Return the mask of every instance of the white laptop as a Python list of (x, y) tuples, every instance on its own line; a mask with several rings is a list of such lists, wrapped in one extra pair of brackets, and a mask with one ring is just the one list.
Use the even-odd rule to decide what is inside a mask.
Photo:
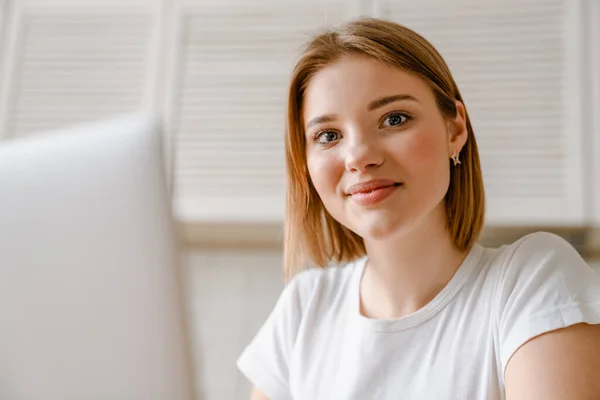
[(46, 132), (23, 138), (0, 141), (0, 400), (178, 400), (193, 398), (192, 375), (180, 280), (176, 271), (176, 254), (163, 166), (159, 124), (139, 115), (131, 115), (54, 132)]

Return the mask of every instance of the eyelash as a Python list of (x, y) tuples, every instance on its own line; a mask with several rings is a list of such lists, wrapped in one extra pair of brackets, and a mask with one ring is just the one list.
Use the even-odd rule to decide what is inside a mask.
[[(403, 112), (393, 111), (383, 116), (381, 120), (380, 126), (389, 118), (396, 115), (404, 118), (404, 122), (398, 125), (391, 126), (388, 128), (394, 128), (402, 126), (409, 122), (413, 118), (410, 114)], [(323, 145), (327, 145), (332, 142), (323, 143), (319, 143), (319, 139), (323, 134), (330, 133), (335, 133), (339, 135), (338, 131), (330, 130), (323, 130), (316, 133), (313, 137), (313, 141), (318, 144)]]
[(327, 145), (331, 143), (332, 142), (321, 143), (319, 142), (319, 138), (325, 134), (330, 133), (334, 133), (338, 135), (340, 134), (336, 131), (330, 130), (323, 130), (318, 132), (314, 135), (313, 140), (314, 142), (320, 145)]
[(404, 122), (398, 125), (391, 126), (392, 128), (402, 126), (409, 122), (412, 118), (413, 117), (409, 114), (404, 112), (395, 111), (393, 111), (383, 116), (380, 125), (382, 125), (384, 121), (391, 117), (395, 115), (400, 116), (405, 118)]

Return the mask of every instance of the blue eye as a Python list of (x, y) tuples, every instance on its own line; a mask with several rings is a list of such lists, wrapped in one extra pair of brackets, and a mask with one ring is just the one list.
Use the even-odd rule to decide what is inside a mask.
[(409, 116), (408, 115), (401, 113), (395, 112), (387, 115), (382, 125), (388, 127), (392, 127), (399, 126), (407, 122), (409, 118)]
[(328, 144), (337, 140), (338, 140), (339, 136), (338, 132), (332, 131), (323, 131), (318, 133), (315, 137), (315, 141), (320, 144)]

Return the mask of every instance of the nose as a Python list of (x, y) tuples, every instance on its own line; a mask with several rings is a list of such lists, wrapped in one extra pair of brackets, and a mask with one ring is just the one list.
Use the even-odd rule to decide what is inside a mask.
[(366, 172), (380, 166), (384, 161), (384, 157), (383, 153), (376, 143), (366, 138), (357, 138), (354, 140), (349, 142), (346, 149), (345, 166), (349, 172)]

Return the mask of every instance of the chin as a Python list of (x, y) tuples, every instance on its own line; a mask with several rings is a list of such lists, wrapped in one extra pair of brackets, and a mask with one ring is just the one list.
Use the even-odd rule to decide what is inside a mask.
[(397, 218), (388, 218), (378, 218), (368, 221), (357, 221), (352, 225), (355, 229), (352, 230), (365, 240), (380, 241), (384, 241), (403, 234), (409, 230), (409, 224)]

